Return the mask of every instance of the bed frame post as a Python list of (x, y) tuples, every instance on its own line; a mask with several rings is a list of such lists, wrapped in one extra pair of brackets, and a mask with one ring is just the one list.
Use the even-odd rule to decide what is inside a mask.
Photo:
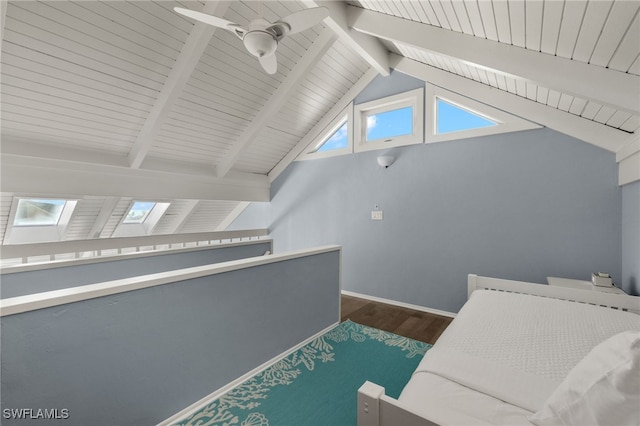
[(357, 426), (379, 426), (380, 422), (379, 415), (379, 409), (380, 397), (385, 394), (385, 388), (371, 382), (367, 381), (358, 389), (358, 396), (357, 405), (358, 409), (357, 414)]

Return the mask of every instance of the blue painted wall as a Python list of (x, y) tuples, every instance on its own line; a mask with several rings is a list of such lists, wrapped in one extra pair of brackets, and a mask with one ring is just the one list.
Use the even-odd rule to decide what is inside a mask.
[[(395, 149), (396, 163), (386, 170), (377, 166), (376, 157), (385, 151), (372, 152), (293, 163), (272, 185), (272, 200), (269, 205), (249, 206), (238, 219), (248, 228), (267, 218), (276, 251), (307, 247), (329, 243), (343, 245), (343, 289), (456, 313), (466, 300), (466, 277), (468, 273), (544, 283), (549, 276), (589, 280), (593, 271), (610, 272), (616, 283), (622, 282), (621, 189), (617, 184), (617, 167), (614, 154), (549, 129), (538, 129), (513, 133)], [(394, 71), (389, 77), (377, 77), (354, 101), (360, 103), (423, 86), (421, 81)], [(384, 221), (370, 221), (370, 213), (376, 204), (384, 211)]]
[(628, 294), (640, 295), (640, 181), (622, 186), (622, 287)]
[(68, 409), (70, 419), (51, 422), (39, 420), (2, 420), (3, 425), (29, 425), (58, 424), (86, 426), (141, 425), (157, 424), (221, 387), (339, 320), (339, 250), (325, 253), (75, 303), (3, 317), (1, 323), (2, 368), (1, 373), (1, 410), (15, 408)]
[[(396, 150), (397, 160), (389, 169), (377, 166), (375, 152), (294, 163), (272, 184), (271, 221), (270, 230), (276, 251), (333, 243), (343, 245), (343, 280), (345, 290), (456, 312), (466, 300), (466, 277), (468, 273), (545, 283), (547, 275), (588, 280), (592, 271), (608, 271), (619, 284), (621, 276), (621, 191), (617, 184), (617, 170), (613, 154), (548, 129), (521, 132), (445, 143), (405, 147)], [(370, 221), (370, 213), (377, 203), (384, 214), (383, 222)]]
[(266, 251), (272, 251), (271, 241), (255, 242), (241, 245), (213, 247), (209, 249), (172, 253), (159, 254), (134, 258), (95, 262), (78, 265), (64, 266), (58, 266), (46, 269), (13, 273), (3, 273), (0, 278), (1, 285), (0, 294), (3, 299), (13, 297), (79, 286), (173, 270), (264, 255)]

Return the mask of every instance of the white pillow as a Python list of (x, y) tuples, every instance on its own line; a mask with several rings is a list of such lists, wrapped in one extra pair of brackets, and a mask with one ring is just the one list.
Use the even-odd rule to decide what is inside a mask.
[(591, 425), (640, 425), (640, 331), (626, 331), (610, 338), (593, 348), (569, 373), (563, 381), (547, 400), (542, 408), (528, 419), (537, 426), (574, 425), (586, 426)]

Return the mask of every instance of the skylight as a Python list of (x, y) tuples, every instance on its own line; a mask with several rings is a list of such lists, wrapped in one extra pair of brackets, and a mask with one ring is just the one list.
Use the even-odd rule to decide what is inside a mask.
[(341, 126), (329, 137), (326, 140), (315, 152), (325, 152), (348, 147), (348, 123), (346, 120), (342, 126)]
[(413, 108), (410, 106), (402, 108), (383, 112), (375, 114), (367, 115), (366, 120), (367, 129), (366, 132), (366, 140), (368, 141), (389, 138), (411, 134), (413, 130)]
[(44, 199), (19, 199), (13, 225), (16, 226), (57, 226), (66, 203), (66, 200)]
[(142, 224), (156, 204), (155, 202), (150, 202), (136, 201), (130, 209), (127, 215), (123, 221), (124, 224)]
[(437, 98), (436, 104), (437, 112), (437, 126), (436, 133), (438, 134), (489, 127), (497, 125), (497, 123), (470, 111), (452, 104), (441, 99)]

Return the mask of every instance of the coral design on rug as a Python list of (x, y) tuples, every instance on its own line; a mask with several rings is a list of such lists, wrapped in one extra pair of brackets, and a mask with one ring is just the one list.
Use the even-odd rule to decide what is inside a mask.
[[(318, 363), (327, 363), (335, 361), (334, 345), (349, 340), (360, 343), (370, 339), (395, 347), (406, 353), (407, 359), (424, 355), (431, 346), (427, 344), (349, 321), (345, 321), (326, 333), (246, 381), (174, 425), (179, 426), (233, 426), (269, 426), (269, 420), (259, 409), (262, 401), (267, 399), (270, 390), (277, 386), (288, 386), (306, 371), (313, 371)], [(246, 415), (237, 414), (246, 412)]]

